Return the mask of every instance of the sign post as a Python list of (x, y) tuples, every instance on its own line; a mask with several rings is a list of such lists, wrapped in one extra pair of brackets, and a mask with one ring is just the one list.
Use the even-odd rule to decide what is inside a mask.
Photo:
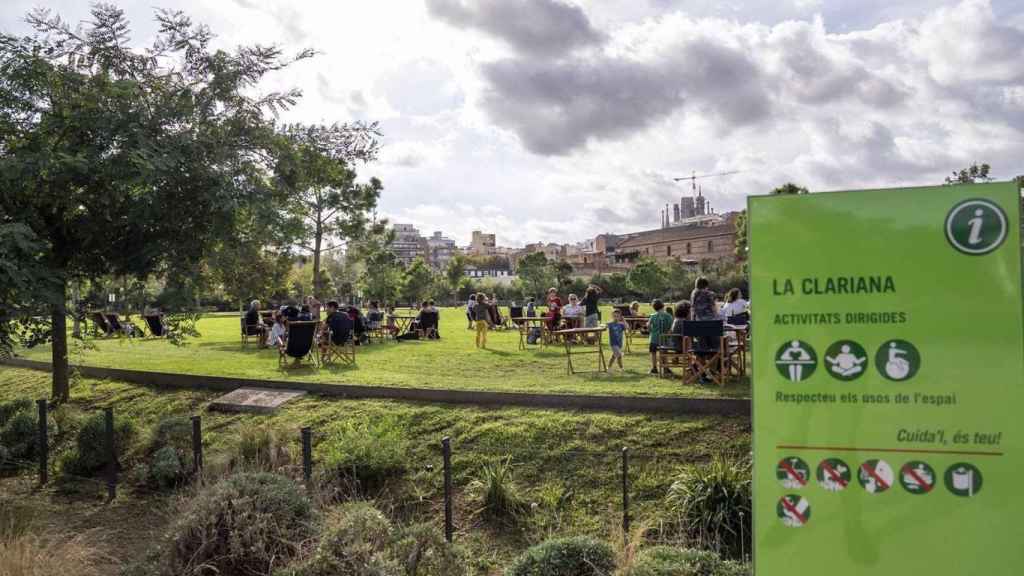
[(1024, 463), (1024, 318), (1022, 292), (1020, 195), (1015, 183), (997, 183), (919, 188), (754, 197), (748, 200), (753, 325), (754, 503), (754, 566), (757, 574), (928, 574), (932, 576), (1020, 574), (1024, 567), (1019, 519), (1024, 513), (1024, 499), (1017, 480)]

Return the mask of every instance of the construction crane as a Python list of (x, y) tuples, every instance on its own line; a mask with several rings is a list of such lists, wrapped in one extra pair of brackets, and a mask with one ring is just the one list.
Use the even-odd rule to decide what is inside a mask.
[[(694, 201), (694, 205), (700, 205), (698, 199), (701, 195), (696, 183), (696, 180), (700, 179), (725, 176), (742, 173), (742, 170), (731, 171), (719, 173), (698, 175), (695, 171), (689, 177), (674, 177), (673, 180), (677, 182), (691, 180), (691, 188)], [(662, 214), (662, 226), (667, 228), (672, 220), (668, 204), (666, 204), (664, 212)], [(679, 216), (678, 203), (677, 206), (675, 220), (678, 220)]]

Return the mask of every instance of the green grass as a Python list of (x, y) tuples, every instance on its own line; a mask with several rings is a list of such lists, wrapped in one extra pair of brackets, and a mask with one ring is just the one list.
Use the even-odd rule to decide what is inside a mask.
[[(311, 426), (314, 431), (314, 459), (327, 453), (331, 433), (342, 428), (384, 423), (401, 426), (409, 441), (407, 475), (389, 498), (377, 501), (385, 511), (418, 521), (440, 522), (442, 485), (441, 437), (452, 437), (457, 540), (471, 549), (476, 574), (494, 574), (521, 550), (548, 537), (581, 534), (610, 539), (621, 517), (620, 447), (631, 449), (630, 477), (634, 524), (656, 528), (670, 484), (685, 466), (706, 461), (718, 453), (746, 454), (750, 445), (750, 420), (742, 417), (639, 415), (517, 408), (478, 408), (378, 400), (347, 400), (309, 396), (288, 404), (274, 415), (223, 414), (205, 411), (215, 394), (207, 391), (159, 390), (117, 382), (80, 379), (71, 388), (72, 407), (85, 414), (112, 405), (117, 418), (131, 419), (140, 431), (140, 444), (162, 416), (202, 414), (207, 463), (232, 449), (242, 430), (253, 424), (272, 426), (291, 449), (297, 451), (300, 427)], [(114, 551), (133, 571), (124, 574), (148, 574), (150, 565), (139, 567), (139, 562), (153, 563), (176, 497), (136, 491), (124, 484), (116, 501), (109, 506), (102, 504), (103, 484), (89, 485), (70, 495), (52, 488), (35, 489), (33, 469), (14, 477), (0, 477), (0, 496), (29, 502), (43, 523), (74, 531), (99, 528), (115, 546)], [(520, 496), (532, 507), (529, 521), (517, 528), (502, 527), (484, 519), (470, 486), (485, 465), (510, 456)], [(0, 366), (0, 400), (45, 397), (49, 390), (49, 374)], [(60, 444), (52, 450), (55, 461), (68, 446)]]
[[(624, 373), (614, 369), (608, 374), (567, 374), (564, 349), (560, 346), (520, 351), (518, 331), (492, 331), (488, 336), (488, 350), (477, 350), (462, 309), (442, 309), (441, 340), (378, 344), (358, 348), (356, 367), (293, 367), (279, 369), (277, 350), (258, 349), (254, 344), (241, 348), (238, 316), (214, 316), (203, 318), (198, 326), (202, 336), (180, 347), (158, 340), (108, 339), (95, 340), (95, 348), (74, 356), (71, 361), (97, 366), (165, 372), (328, 383), (445, 389), (570, 394), (709, 397), (750, 397), (749, 380), (736, 381), (723, 388), (715, 386), (684, 386), (679, 379), (662, 379), (649, 375), (650, 363), (645, 340), (635, 339), (633, 353), (626, 356)], [(49, 360), (49, 347), (40, 347), (19, 352), (29, 359)], [(579, 370), (596, 365), (596, 357), (581, 356), (575, 361)], [(606, 318), (611, 316), (609, 307), (603, 314)]]

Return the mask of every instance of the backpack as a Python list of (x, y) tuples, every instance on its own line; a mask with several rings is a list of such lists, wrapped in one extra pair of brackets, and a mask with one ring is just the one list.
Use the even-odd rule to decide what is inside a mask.
[(540, 327), (532, 327), (529, 331), (527, 338), (527, 343), (532, 345), (537, 343), (540, 340), (542, 332)]

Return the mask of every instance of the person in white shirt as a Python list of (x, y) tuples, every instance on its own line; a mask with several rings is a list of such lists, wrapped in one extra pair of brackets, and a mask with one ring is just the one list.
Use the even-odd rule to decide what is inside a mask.
[(721, 317), (726, 320), (731, 317), (748, 311), (749, 307), (748, 301), (742, 298), (741, 291), (737, 288), (733, 288), (726, 294), (726, 303), (721, 307), (720, 312)]
[(574, 294), (570, 294), (568, 298), (568, 304), (562, 310), (562, 316), (565, 318), (571, 318), (575, 321), (581, 319), (584, 315), (584, 308), (579, 303), (578, 297)]
[(274, 324), (268, 336), (267, 343), (267, 347), (284, 347), (287, 329), (284, 316), (280, 311), (274, 311)]

